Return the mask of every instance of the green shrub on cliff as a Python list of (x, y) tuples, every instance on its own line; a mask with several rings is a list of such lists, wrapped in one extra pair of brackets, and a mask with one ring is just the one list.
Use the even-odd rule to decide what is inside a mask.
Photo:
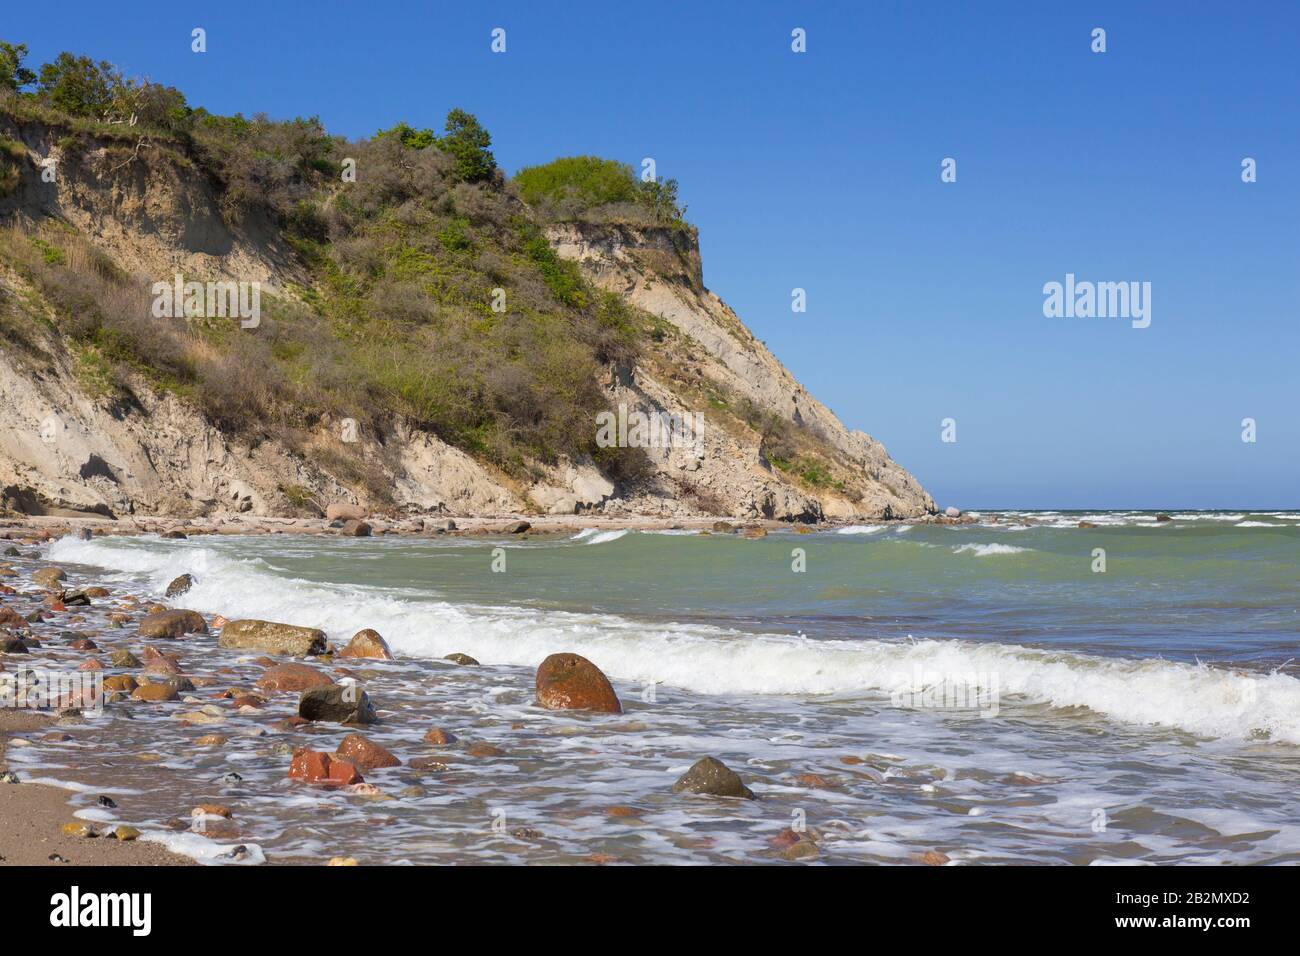
[(524, 200), (554, 218), (562, 220), (590, 218), (615, 221), (622, 220), (640, 224), (664, 224), (683, 225), (684, 210), (678, 206), (676, 180), (640, 180), (629, 165), (592, 156), (563, 157), (543, 165), (521, 169), (512, 179)]

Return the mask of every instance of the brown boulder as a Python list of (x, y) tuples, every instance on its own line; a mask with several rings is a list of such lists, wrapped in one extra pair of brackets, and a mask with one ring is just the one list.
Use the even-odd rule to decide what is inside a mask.
[(361, 506), (343, 502), (334, 502), (327, 506), (325, 516), (328, 521), (343, 520), (362, 520), (367, 514)]
[(360, 520), (347, 520), (339, 530), (339, 533), (344, 536), (357, 537), (361, 537), (370, 536), (372, 530), (369, 524)]
[(131, 695), (133, 699), (150, 702), (163, 702), (176, 700), (179, 696), (177, 685), (159, 682), (157, 683), (147, 683), (137, 686)]
[(288, 776), (293, 779), (299, 779), (307, 782), (346, 785), (365, 782), (355, 765), (345, 759), (334, 757), (326, 753), (302, 748), (293, 755)]
[(138, 685), (134, 677), (130, 675), (118, 675), (105, 678), (102, 685), (105, 692), (130, 692), (136, 689)]
[(207, 624), (201, 614), (193, 610), (179, 609), (171, 609), (148, 614), (139, 623), (139, 632), (142, 637), (153, 638), (178, 638), (191, 633), (204, 634), (208, 632)]
[(269, 691), (283, 691), (299, 693), (310, 688), (330, 685), (334, 683), (329, 676), (305, 664), (293, 662), (269, 667), (256, 682), (259, 688)]
[(19, 629), (27, 629), (29, 625), (27, 621), (20, 615), (8, 607), (0, 607), (0, 627)]
[(337, 750), (337, 756), (349, 761), (365, 772), (380, 768), (399, 766), (402, 762), (386, 749), (361, 735), (355, 733), (350, 734), (341, 741)]
[(425, 742), (438, 746), (444, 746), (456, 742), (457, 738), (449, 732), (441, 728), (435, 728), (428, 731), (423, 738)]
[(673, 792), (689, 792), (716, 796), (737, 797), (754, 800), (754, 794), (743, 783), (740, 777), (721, 762), (711, 757), (705, 757), (695, 763), (673, 786)]
[(147, 674), (157, 674), (176, 675), (183, 672), (178, 662), (168, 657), (159, 656), (148, 661), (143, 670)]
[(385, 660), (394, 660), (391, 651), (382, 636), (372, 629), (366, 628), (355, 634), (337, 656), (341, 658), (361, 658)]
[(621, 705), (609, 681), (596, 665), (578, 654), (563, 653), (549, 655), (539, 666), (536, 676), (537, 704), (547, 709), (572, 709), (591, 710), (609, 713), (622, 713)]
[(60, 582), (66, 580), (66, 574), (62, 569), (50, 567), (46, 567), (38, 570), (32, 574), (32, 578), (33, 582), (48, 589), (57, 589)]

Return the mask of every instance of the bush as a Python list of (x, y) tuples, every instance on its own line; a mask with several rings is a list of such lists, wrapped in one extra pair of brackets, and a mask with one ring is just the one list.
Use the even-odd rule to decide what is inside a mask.
[(640, 180), (629, 165), (592, 156), (560, 158), (547, 164), (521, 169), (512, 180), (525, 202), (537, 207), (551, 218), (562, 220), (589, 219), (684, 226), (684, 210), (678, 206), (676, 181)]
[(558, 206), (567, 206), (580, 210), (611, 203), (637, 201), (639, 194), (634, 173), (629, 165), (592, 156), (579, 156), (558, 159), (545, 165), (524, 168), (515, 175), (514, 180), (524, 200), (533, 205), (548, 203)]

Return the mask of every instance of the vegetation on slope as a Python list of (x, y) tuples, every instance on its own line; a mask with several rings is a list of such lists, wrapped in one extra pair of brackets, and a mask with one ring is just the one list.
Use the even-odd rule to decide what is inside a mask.
[[(138, 374), (197, 403), (214, 422), (250, 438), (273, 437), (300, 444), (321, 419), (353, 418), (382, 437), (399, 415), (516, 475), (531, 461), (553, 462), (558, 455), (596, 456), (594, 415), (601, 407), (600, 372), (609, 362), (634, 362), (645, 343), (644, 322), (619, 297), (590, 288), (575, 265), (558, 258), (542, 235), (539, 218), (497, 168), (488, 132), (467, 111), (451, 110), (442, 135), (401, 124), (358, 143), (330, 136), (315, 118), (274, 121), (264, 116), (218, 116), (192, 106), (173, 88), (125, 77), (109, 64), (64, 53), (38, 70), (26, 69), (26, 47), (0, 43), (0, 116), (18, 124), (37, 122), (66, 133), (59, 144), (70, 158), (104, 143), (115, 144), (124, 162), (173, 163), (197, 169), (215, 185), (223, 215), (235, 225), (270, 218), (297, 250), (310, 279), (288, 297), (262, 299), (263, 321), (254, 335), (221, 321), (156, 319), (150, 314), (151, 284), (167, 277), (127, 275), (72, 229), (47, 220), (33, 233), (15, 226), (0, 233), (0, 256), (50, 302), (59, 331), (71, 340), (101, 386), (129, 402), (129, 381)], [(637, 185), (633, 198), (677, 219), (674, 184), (659, 191)], [(598, 458), (610, 473), (629, 472), (619, 453), (602, 450)], [(11, 150), (0, 141), (0, 163)]]

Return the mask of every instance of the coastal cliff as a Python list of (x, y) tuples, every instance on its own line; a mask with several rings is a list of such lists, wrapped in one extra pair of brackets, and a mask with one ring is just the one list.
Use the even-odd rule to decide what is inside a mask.
[[(69, 118), (9, 95), (0, 106), (0, 505), (20, 514), (311, 515), (340, 500), (377, 512), (460, 515), (563, 514), (762, 518), (802, 522), (923, 516), (936, 510), (931, 496), (868, 435), (848, 429), (801, 385), (703, 282), (696, 231), (676, 217), (608, 204), (562, 216), (495, 171), (466, 175), (446, 138), (430, 147), (406, 127), (354, 144), (310, 130), (317, 155), (285, 165), (239, 166), (241, 152), (284, 154), (252, 140), (285, 133), (286, 124), (244, 127), (207, 118), (184, 136)], [(159, 315), (159, 288), (183, 281), (256, 287), (262, 313), (254, 324), (202, 314)], [(610, 448), (596, 440), (600, 414), (699, 424), (689, 439)], [(242, 139), (222, 153), (214, 143), (212, 130)]]

